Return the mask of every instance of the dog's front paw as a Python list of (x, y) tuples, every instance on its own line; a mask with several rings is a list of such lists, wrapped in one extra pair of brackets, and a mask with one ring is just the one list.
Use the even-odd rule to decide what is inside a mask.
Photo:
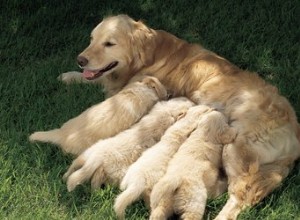
[(63, 73), (57, 77), (58, 80), (63, 82), (67, 84), (73, 83), (80, 82), (84, 81), (84, 79), (81, 74), (80, 72), (74, 71), (69, 71), (71, 72), (67, 72)]
[(42, 135), (42, 132), (35, 132), (28, 137), (30, 138), (28, 138), (30, 142), (35, 142), (40, 140)]

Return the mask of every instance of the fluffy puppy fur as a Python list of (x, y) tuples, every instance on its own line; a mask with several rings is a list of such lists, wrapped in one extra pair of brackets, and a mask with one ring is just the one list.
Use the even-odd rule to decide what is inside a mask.
[(221, 160), (223, 145), (232, 142), (236, 136), (236, 131), (227, 124), (227, 120), (223, 114), (217, 111), (210, 111), (202, 115), (198, 123), (198, 127), (180, 147), (178, 151), (174, 156), (169, 163), (166, 174), (154, 185), (150, 200), (152, 212), (150, 218), (152, 220), (161, 220), (166, 219), (174, 212), (181, 215), (181, 219), (188, 220), (202, 219), (205, 209), (206, 202), (208, 198), (214, 198), (218, 196), (227, 189), (227, 183), (226, 179), (222, 179), (219, 171), (222, 167)]
[(136, 161), (143, 151), (150, 147), (160, 140), (166, 129), (172, 125), (179, 118), (184, 116), (187, 110), (194, 105), (192, 102), (185, 98), (176, 98), (168, 101), (162, 101), (157, 103), (149, 113), (129, 129), (122, 132), (113, 137), (99, 141), (81, 154), (72, 164), (64, 176), (64, 178), (67, 182), (68, 190), (71, 191), (78, 185), (86, 181), (92, 177), (91, 186), (95, 188), (106, 182), (109, 182), (118, 185), (125, 174), (129, 165)]
[(29, 138), (30, 141), (50, 142), (59, 145), (65, 152), (78, 155), (97, 141), (106, 138), (111, 137), (128, 128), (139, 120), (144, 115), (148, 112), (157, 101), (167, 99), (167, 92), (164, 87), (155, 77), (146, 76), (140, 81), (134, 82), (129, 84), (118, 94), (104, 101), (89, 108), (79, 115), (63, 124), (61, 128), (48, 131), (34, 132)]
[[(89, 46), (79, 55), (78, 60), (84, 70), (82, 74), (67, 74), (60, 77), (66, 82), (74, 80), (76, 81), (97, 82), (102, 84), (110, 95), (122, 89), (133, 76), (149, 73), (158, 78), (168, 90), (172, 91), (175, 96), (185, 96), (198, 104), (205, 104), (219, 109), (229, 120), (232, 126), (238, 130), (238, 135), (235, 141), (224, 148), (222, 157), (225, 170), (229, 180), (229, 189), (230, 199), (217, 219), (235, 219), (242, 209), (248, 206), (252, 206), (260, 201), (277, 186), (290, 170), (294, 163), (300, 156), (300, 129), (295, 112), (287, 99), (280, 95), (277, 89), (266, 82), (257, 74), (242, 70), (227, 60), (197, 44), (191, 44), (178, 38), (171, 34), (161, 30), (155, 30), (148, 27), (140, 21), (135, 21), (124, 14), (106, 18), (91, 32), (92, 38)], [(274, 169), (274, 175), (267, 175), (268, 180), (260, 178), (272, 165)], [(242, 188), (248, 180), (253, 183), (246, 188)]]
[(169, 161), (176, 152), (181, 144), (186, 140), (191, 133), (197, 126), (197, 122), (200, 116), (205, 112), (210, 110), (210, 108), (203, 105), (199, 105), (189, 109), (185, 117), (178, 121), (168, 129), (159, 142), (151, 148), (145, 151), (137, 161), (130, 166), (120, 185), (121, 190), (125, 190), (117, 198), (114, 206), (117, 216), (123, 220), (126, 207), (139, 198), (142, 194), (147, 199), (150, 195), (151, 190), (154, 185), (164, 174)]

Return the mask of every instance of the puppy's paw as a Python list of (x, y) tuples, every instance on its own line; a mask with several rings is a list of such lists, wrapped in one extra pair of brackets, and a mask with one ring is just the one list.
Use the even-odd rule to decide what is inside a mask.
[(73, 191), (76, 187), (77, 186), (81, 184), (85, 181), (85, 174), (80, 170), (78, 171), (74, 172), (76, 173), (71, 174), (67, 180), (67, 186), (68, 192), (69, 192)]
[(166, 217), (165, 213), (161, 208), (158, 207), (156, 208), (152, 211), (150, 216), (149, 219), (150, 220), (164, 220), (168, 218)]
[(80, 72), (74, 71), (69, 71), (71, 72), (67, 72), (63, 73), (57, 77), (58, 80), (64, 82), (62, 83), (71, 84), (69, 83), (83, 82), (85, 80), (82, 76)]
[(63, 180), (65, 181), (69, 180), (68, 179), (73, 173), (82, 168), (86, 160), (84, 158), (80, 157), (77, 158), (77, 159), (73, 161), (73, 162), (67, 171), (63, 176)]

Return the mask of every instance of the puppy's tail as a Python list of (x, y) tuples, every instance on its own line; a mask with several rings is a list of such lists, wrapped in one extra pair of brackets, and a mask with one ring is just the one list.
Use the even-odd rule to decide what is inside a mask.
[(133, 184), (129, 184), (126, 190), (121, 193), (116, 199), (114, 206), (114, 209), (119, 220), (120, 219), (124, 219), (125, 217), (125, 210), (127, 206), (128, 206), (138, 199), (144, 191), (145, 189), (145, 181), (143, 180), (139, 180), (139, 182), (134, 182)]
[(150, 199), (151, 203), (151, 209), (155, 210), (154, 209), (159, 205), (159, 202), (163, 199), (161, 198), (166, 198), (171, 197), (171, 194), (174, 193), (177, 188), (181, 185), (182, 181), (183, 180), (179, 177), (174, 177), (164, 176), (153, 188)]
[(55, 129), (53, 130), (47, 131), (43, 131), (35, 132), (29, 136), (29, 141), (33, 142), (37, 141), (42, 142), (47, 142), (59, 145), (60, 143), (61, 145), (61, 133), (60, 129)]

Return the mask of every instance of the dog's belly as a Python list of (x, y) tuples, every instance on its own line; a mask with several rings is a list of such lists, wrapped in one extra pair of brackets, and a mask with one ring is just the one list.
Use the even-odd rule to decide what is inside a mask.
[(258, 159), (260, 164), (264, 164), (269, 163), (289, 157), (292, 161), (300, 157), (300, 146), (294, 126), (296, 122), (291, 112), (293, 111), (290, 106), (283, 97), (275, 93), (270, 93), (267, 88), (259, 88), (256, 90), (250, 91), (242, 90), (234, 96), (226, 96), (230, 99), (225, 100), (219, 99), (221, 96), (210, 96), (200, 90), (194, 92), (188, 97), (198, 104), (205, 104), (215, 108), (225, 114), (225, 115), (229, 120), (230, 125), (237, 129), (240, 139), (242, 139), (247, 149), (251, 150)]
[(254, 132), (252, 136), (256, 138), (247, 137), (247, 143), (256, 154), (260, 164), (272, 163), (272, 162), (288, 158), (292, 161), (296, 159), (300, 156), (300, 148), (298, 140), (290, 124), (286, 124), (282, 126), (274, 129), (273, 129), (268, 132), (263, 133), (259, 134), (254, 134)]

